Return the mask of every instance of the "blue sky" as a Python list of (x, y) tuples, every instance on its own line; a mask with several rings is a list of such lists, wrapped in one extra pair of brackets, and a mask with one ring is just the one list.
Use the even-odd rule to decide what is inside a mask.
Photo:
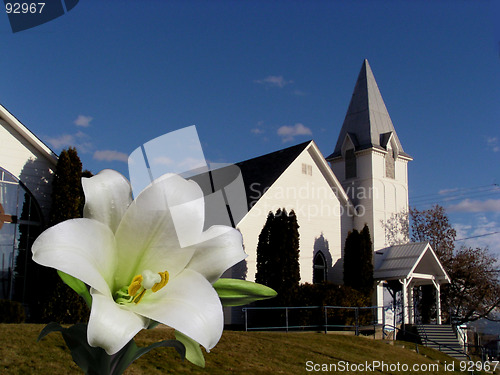
[[(77, 146), (85, 168), (95, 172), (110, 167), (127, 174), (126, 156), (138, 146), (164, 133), (196, 124), (206, 158), (213, 162), (236, 162), (312, 139), (326, 156), (333, 151), (363, 59), (368, 59), (404, 149), (415, 158), (409, 165), (410, 203), (425, 209), (429, 203), (446, 204), (460, 239), (500, 231), (500, 191), (492, 184), (500, 184), (500, 89), (499, 50), (500, 34), (498, 1), (239, 1), (81, 0), (77, 6), (65, 15), (38, 27), (13, 34), (6, 15), (0, 15), (0, 102), (24, 124), (57, 153), (64, 147)], [(458, 242), (473, 246), (488, 246), (500, 255), (499, 234)]]

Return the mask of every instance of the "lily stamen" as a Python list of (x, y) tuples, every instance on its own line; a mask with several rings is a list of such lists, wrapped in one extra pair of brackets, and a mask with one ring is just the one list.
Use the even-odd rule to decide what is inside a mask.
[(155, 293), (164, 287), (168, 283), (169, 277), (168, 271), (160, 272), (156, 274), (149, 270), (144, 270), (143, 273), (135, 276), (132, 281), (128, 288), (128, 295), (133, 298), (133, 303), (138, 304), (144, 296), (147, 290), (151, 290), (154, 294)]

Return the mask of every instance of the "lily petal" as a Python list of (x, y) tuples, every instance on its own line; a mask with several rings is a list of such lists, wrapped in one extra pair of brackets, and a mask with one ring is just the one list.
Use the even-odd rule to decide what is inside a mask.
[(95, 220), (81, 218), (68, 220), (49, 228), (38, 237), (32, 246), (33, 257), (34, 261), (42, 265), (58, 269), (82, 281), (106, 295), (111, 296), (110, 288), (113, 284), (113, 275), (116, 263), (116, 250), (114, 236), (109, 227)]
[(88, 325), (87, 338), (90, 346), (103, 348), (109, 355), (115, 354), (127, 344), (141, 329), (145, 329), (149, 324), (149, 319), (138, 315), (115, 303), (113, 299), (106, 296), (91, 288), (91, 293), (93, 300), (91, 312)]
[(212, 226), (203, 234), (208, 240), (196, 245), (196, 250), (190, 262), (186, 267), (196, 271), (206, 277), (209, 282), (213, 283), (218, 280), (225, 271), (248, 256), (243, 250), (241, 233), (236, 229), (225, 226)]
[(138, 304), (131, 307), (131, 311), (167, 325), (179, 331), (199, 343), (207, 349), (214, 347), (221, 337), (223, 329), (223, 310), (217, 293), (206, 279), (200, 274), (194, 271), (186, 269), (169, 282), (165, 287), (156, 293), (149, 294)]
[[(168, 175), (156, 181), (143, 191), (128, 208), (116, 232), (120, 273), (117, 277), (117, 283), (125, 285), (129, 283), (133, 277), (146, 269), (156, 272), (168, 270), (171, 278), (182, 271), (190, 260), (195, 250), (189, 247), (181, 248), (178, 237), (181, 235), (194, 237), (201, 236), (204, 217), (204, 207), (202, 197), (202, 192), (198, 185), (191, 181), (187, 181), (176, 175)], [(178, 205), (186, 202), (184, 215), (175, 217), (175, 224), (170, 208), (171, 204)]]
[(90, 178), (82, 178), (82, 184), (85, 195), (84, 217), (97, 220), (109, 226), (113, 232), (115, 232), (126, 210), (132, 201), (131, 185), (127, 179), (121, 174), (113, 170), (107, 169)]

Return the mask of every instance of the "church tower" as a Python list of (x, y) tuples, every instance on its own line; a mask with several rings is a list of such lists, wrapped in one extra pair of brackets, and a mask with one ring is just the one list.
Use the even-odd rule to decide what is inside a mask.
[(386, 235), (382, 222), (389, 219), (391, 215), (408, 209), (408, 186), (407, 163), (413, 159), (405, 153), (398, 137), (379, 90), (368, 61), (364, 59), (354, 90), (340, 134), (333, 153), (326, 158), (330, 163), (333, 171), (341, 183), (356, 209), (353, 225), (355, 229), (361, 230), (364, 225), (368, 224), (374, 245), (374, 251), (386, 247)]

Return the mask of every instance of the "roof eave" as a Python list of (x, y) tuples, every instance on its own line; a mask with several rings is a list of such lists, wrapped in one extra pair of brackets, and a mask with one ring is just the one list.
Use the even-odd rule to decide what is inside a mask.
[(11, 127), (15, 130), (44, 156), (55, 166), (57, 164), (58, 156), (46, 145), (14, 116), (4, 107), (0, 103), (0, 114)]

